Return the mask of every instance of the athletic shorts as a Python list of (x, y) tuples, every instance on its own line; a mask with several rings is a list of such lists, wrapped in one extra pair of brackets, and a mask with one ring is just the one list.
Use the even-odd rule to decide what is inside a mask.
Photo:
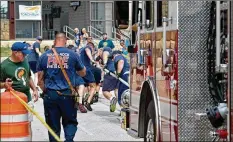
[(75, 78), (75, 86), (78, 86), (86, 84), (85, 83), (82, 77), (81, 77), (77, 74)]
[(32, 70), (33, 73), (36, 73), (37, 71), (36, 67), (37, 69), (37, 61), (29, 61), (29, 65), (31, 70)]
[(110, 76), (112, 75), (107, 74), (103, 76), (105, 77), (104, 78), (102, 87), (102, 91), (112, 91), (118, 88), (119, 83), (118, 79), (115, 79), (117, 78)]
[(93, 83), (95, 83), (96, 82), (93, 74), (90, 69), (87, 69), (86, 71), (86, 75), (83, 77), (84, 83), (85, 81), (85, 86), (88, 86), (88, 84)]
[(95, 80), (97, 84), (100, 83), (101, 79), (101, 73), (102, 73), (101, 69), (100, 69), (96, 67), (92, 67), (91, 70), (94, 76)]

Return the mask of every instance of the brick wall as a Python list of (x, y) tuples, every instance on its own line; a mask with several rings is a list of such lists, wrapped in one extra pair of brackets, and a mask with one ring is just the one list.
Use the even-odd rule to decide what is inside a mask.
[(86, 28), (87, 30), (87, 28), (90, 24), (90, 2), (88, 1), (81, 1), (81, 5), (75, 12), (71, 6), (69, 9), (69, 24), (70, 22), (69, 26), (72, 28), (78, 27), (81, 31), (82, 28)]
[[(86, 29), (90, 24), (90, 6), (89, 1), (81, 1), (81, 6), (76, 9), (78, 10), (74, 11), (72, 7), (70, 7), (70, 2), (68, 1), (56, 1), (54, 4), (54, 6), (61, 6), (61, 18), (64, 13), (68, 13), (68, 18), (67, 16), (68, 21), (64, 23), (67, 23), (69, 27), (73, 28), (78, 27), (80, 29), (85, 27)], [(62, 27), (61, 26), (61, 19), (59, 18), (54, 18), (53, 22), (53, 26), (55, 31), (60, 31)], [(43, 3), (45, 3), (44, 1)]]

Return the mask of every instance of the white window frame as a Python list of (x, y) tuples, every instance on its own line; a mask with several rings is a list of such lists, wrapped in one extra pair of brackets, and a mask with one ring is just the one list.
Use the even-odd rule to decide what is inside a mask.
[[(17, 14), (16, 7), (16, 3), (14, 3), (14, 10), (15, 22), (14, 26), (15, 30), (15, 33), (14, 38), (17, 39), (34, 39), (33, 36), (33, 30), (34, 30), (32, 27), (32, 38), (17, 38), (16, 35), (16, 22), (19, 21), (31, 21), (40, 22), (40, 35), (43, 39), (43, 24), (42, 20), (43, 22), (43, 17), (41, 17), (41, 20), (21, 20), (18, 18), (16, 18), (16, 12)], [(42, 14), (43, 10), (42, 5), (43, 7), (43, 1), (35, 1), (36, 2), (40, 2), (41, 4), (41, 15), (44, 15)], [(30, 1), (32, 4), (32, 6), (34, 1)], [(22, 2), (20, 1), (14, 1), (17, 2)]]

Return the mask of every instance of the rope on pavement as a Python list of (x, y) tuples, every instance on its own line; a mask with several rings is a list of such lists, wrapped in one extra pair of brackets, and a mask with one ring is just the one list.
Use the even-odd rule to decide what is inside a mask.
[(47, 128), (50, 133), (57, 141), (61, 142), (62, 141), (56, 134), (49, 126), (43, 119), (40, 115), (39, 117), (39, 114), (35, 111), (23, 100), (18, 96), (15, 94), (13, 90), (10, 90), (10, 93), (17, 98), (19, 102), (23, 104), (24, 107), (38, 118), (43, 125)]

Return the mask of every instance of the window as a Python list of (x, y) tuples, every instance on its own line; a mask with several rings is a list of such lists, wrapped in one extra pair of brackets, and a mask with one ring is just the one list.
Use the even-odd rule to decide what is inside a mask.
[(41, 30), (41, 20), (23, 20), (19, 19), (19, 5), (33, 6), (37, 5), (41, 5), (41, 1), (16, 1), (15, 4), (15, 29), (15, 38), (22, 39), (36, 38), (37, 36), (42, 35)]
[(90, 31), (90, 35), (95, 38), (100, 38), (102, 37), (102, 33), (105, 32), (107, 33), (109, 37), (114, 37), (114, 35), (112, 31), (113, 23), (113, 2), (90, 2), (91, 11), (90, 16), (90, 23), (91, 27)]
[(17, 20), (16, 23), (16, 38), (35, 38), (39, 35), (41, 35), (41, 30), (40, 32), (41, 26), (41, 25), (40, 21), (27, 21)]
[(145, 18), (147, 28), (149, 29), (153, 29), (154, 25), (154, 2), (152, 1), (146, 1), (146, 20)]
[(92, 21), (99, 20), (105, 20), (105, 3), (103, 3), (91, 2), (91, 19)]
[(1, 6), (0, 4), (0, 9), (1, 19), (9, 19), (8, 16), (8, 1), (2, 1), (0, 2)]
[(113, 2), (115, 3), (115, 8), (114, 6), (115, 12), (114, 11), (115, 15), (115, 24), (116, 28), (122, 27), (120, 28), (122, 29), (126, 29), (128, 28), (129, 20), (129, 1), (117, 1)]
[(157, 27), (162, 27), (162, 21), (163, 17), (167, 17), (168, 19), (168, 1), (157, 1)]

